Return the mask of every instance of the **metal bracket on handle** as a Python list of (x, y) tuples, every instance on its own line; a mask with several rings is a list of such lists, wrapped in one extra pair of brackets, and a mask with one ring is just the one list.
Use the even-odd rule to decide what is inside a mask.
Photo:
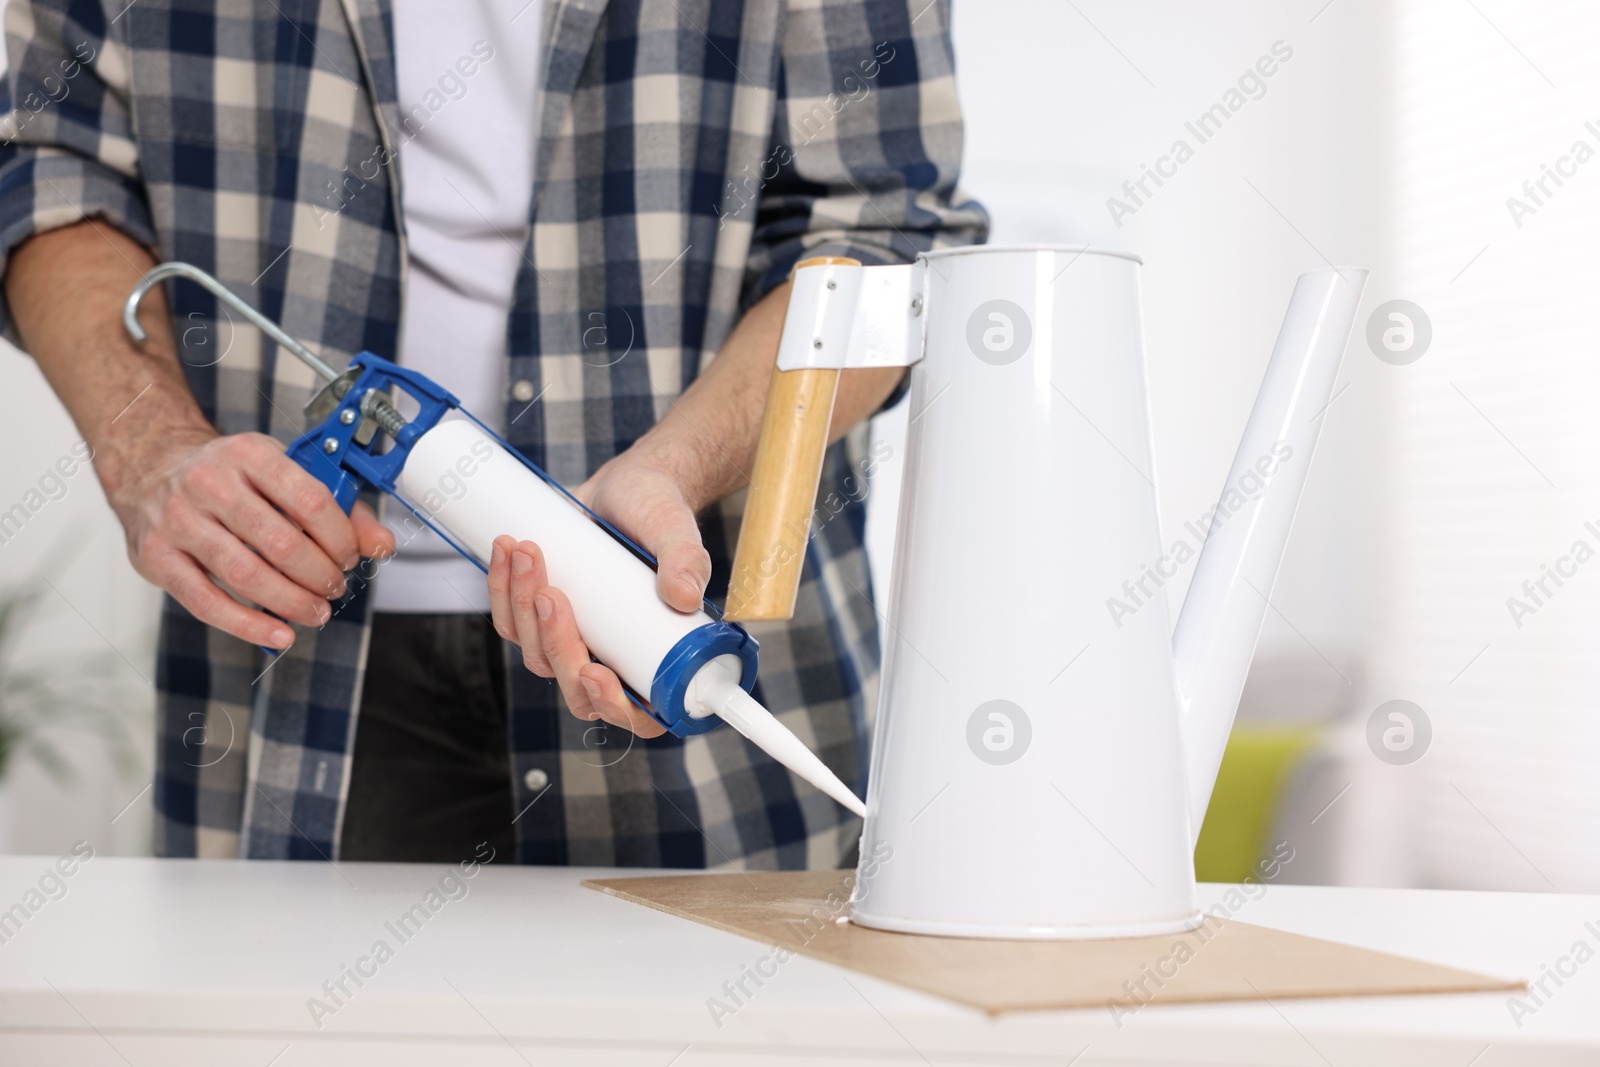
[(908, 366), (922, 359), (924, 331), (924, 262), (920, 259), (910, 265), (866, 266), (831, 263), (796, 269), (792, 282), (789, 308), (778, 350), (777, 369), (843, 369)]

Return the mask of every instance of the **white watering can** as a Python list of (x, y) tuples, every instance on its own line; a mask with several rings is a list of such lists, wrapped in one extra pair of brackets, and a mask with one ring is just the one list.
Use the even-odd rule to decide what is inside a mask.
[(1161, 543), (1154, 484), (1136, 257), (1087, 250), (972, 248), (927, 254), (910, 266), (864, 267), (846, 259), (811, 260), (797, 268), (733, 571), (727, 617), (736, 620), (782, 619), (792, 614), (839, 371), (848, 367), (911, 365), (910, 408), (893, 580), (883, 634), (885, 657), (852, 922), (886, 930), (971, 937), (1059, 939), (1159, 935), (1199, 925), (1192, 854), (1367, 273), (1347, 267), (1301, 275), (1202, 552), (1174, 633), (1162, 585), (1189, 556)]

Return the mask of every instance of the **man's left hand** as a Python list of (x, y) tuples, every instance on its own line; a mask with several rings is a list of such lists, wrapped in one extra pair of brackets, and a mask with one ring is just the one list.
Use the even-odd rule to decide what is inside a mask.
[[(662, 735), (665, 728), (630, 702), (613, 670), (594, 662), (577, 628), (570, 602), (561, 591), (549, 585), (543, 554), (537, 544), (503, 535), (495, 540), (487, 578), (493, 619), (498, 634), (521, 647), (525, 667), (538, 676), (556, 679), (572, 714), (585, 721), (603, 720), (647, 738)], [(579, 499), (658, 559), (657, 590), (667, 605), (687, 613), (700, 608), (712, 563), (701, 539), (694, 511), (676, 479), (630, 451), (613, 459), (573, 492)]]

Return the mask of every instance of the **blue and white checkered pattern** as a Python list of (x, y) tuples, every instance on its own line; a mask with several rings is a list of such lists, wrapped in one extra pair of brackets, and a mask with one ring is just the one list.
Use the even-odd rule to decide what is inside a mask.
[[(717, 351), (741, 314), (806, 255), (840, 254), (875, 263), (905, 261), (922, 249), (982, 241), (987, 218), (955, 191), (962, 138), (945, 1), (778, 0), (551, 0), (546, 6), (536, 192), (509, 331), (507, 379), (533, 382), (538, 403), (507, 402), (510, 442), (566, 484), (579, 482), (653, 426)], [(11, 121), (0, 156), (0, 265), (30, 235), (98, 215), (158, 252), (208, 270), (338, 367), (360, 350), (395, 353), (405, 252), (393, 155), (403, 149), (387, 2), (362, 0), (10, 0), (6, 13)], [(164, 855), (336, 859), (370, 630), (367, 589), (382, 567), (365, 562), (330, 624), (299, 639), (271, 669), (256, 648), (201, 625), (170, 599), (164, 610), (158, 672), (157, 850)], [(609, 865), (795, 867), (838, 865), (856, 845), (858, 821), (728, 730), (646, 741), (569, 716), (553, 684), (528, 673), (508, 656), (515, 822), (522, 862)], [(848, 783), (864, 784), (868, 712), (878, 684), (878, 630), (864, 548), (861, 433), (829, 450), (822, 486), (845, 506), (812, 537), (794, 621), (751, 627), (763, 645), (759, 697)], [(313, 375), (192, 285), (179, 282), (169, 294), (187, 380), (220, 430), (294, 437)], [(703, 518), (715, 593), (725, 588), (743, 500), (734, 496)], [(552, 784), (533, 794), (523, 776), (538, 767)], [(17, 339), (0, 303), (0, 330)]]

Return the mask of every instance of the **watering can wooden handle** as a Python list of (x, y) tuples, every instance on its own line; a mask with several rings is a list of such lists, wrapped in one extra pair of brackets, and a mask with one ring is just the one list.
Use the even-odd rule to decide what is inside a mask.
[[(840, 374), (838, 369), (808, 368), (773, 371), (730, 581), (725, 617), (734, 621), (787, 620), (793, 615)], [(824, 265), (860, 266), (859, 261), (844, 257), (816, 257), (799, 262), (795, 269)]]

